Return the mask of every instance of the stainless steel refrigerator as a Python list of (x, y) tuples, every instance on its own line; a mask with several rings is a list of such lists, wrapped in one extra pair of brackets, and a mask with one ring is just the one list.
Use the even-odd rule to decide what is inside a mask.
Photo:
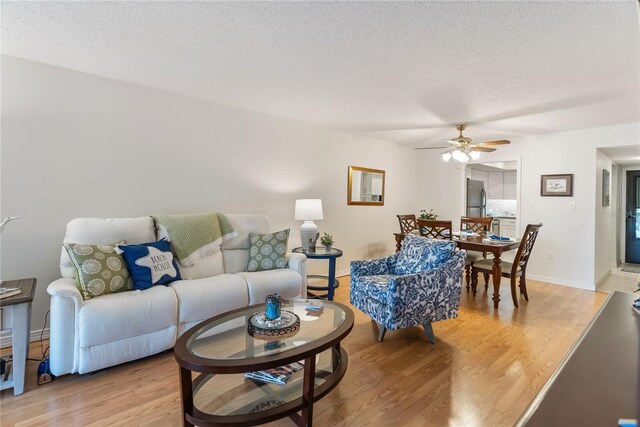
[(484, 189), (484, 184), (482, 181), (472, 180), (467, 177), (467, 198), (466, 215), (469, 217), (486, 217), (486, 193)]

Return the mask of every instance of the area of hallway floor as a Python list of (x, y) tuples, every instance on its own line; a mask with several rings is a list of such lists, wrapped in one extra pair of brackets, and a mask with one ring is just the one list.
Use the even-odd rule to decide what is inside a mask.
[(615, 290), (632, 293), (637, 289), (640, 282), (640, 274), (625, 272), (621, 271), (622, 266), (612, 271), (611, 275), (598, 287), (597, 291), (609, 293)]

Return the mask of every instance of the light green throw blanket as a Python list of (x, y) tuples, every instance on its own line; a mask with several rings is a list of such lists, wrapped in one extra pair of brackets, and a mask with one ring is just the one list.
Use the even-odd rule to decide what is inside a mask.
[(184, 266), (193, 266), (202, 258), (216, 251), (222, 242), (237, 236), (235, 231), (226, 216), (217, 212), (212, 213), (175, 215), (159, 214), (153, 216), (156, 222), (167, 230), (169, 239), (180, 262)]

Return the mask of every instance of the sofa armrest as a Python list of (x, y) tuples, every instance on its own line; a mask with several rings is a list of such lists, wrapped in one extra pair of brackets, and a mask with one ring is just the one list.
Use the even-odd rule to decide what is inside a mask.
[(47, 291), (51, 296), (50, 309), (50, 367), (53, 375), (61, 375), (77, 371), (77, 365), (79, 341), (78, 324), (79, 314), (84, 302), (74, 280), (66, 278), (62, 278), (53, 282), (48, 286)]
[(307, 294), (307, 281), (306, 264), (307, 258), (304, 254), (296, 253), (288, 253), (286, 254), (288, 261), (288, 267), (298, 272), (301, 276), (302, 280), (300, 298), (306, 298)]
[(351, 261), (350, 270), (351, 277), (378, 275), (389, 274), (393, 271), (390, 267), (394, 266), (398, 255), (397, 253), (388, 257), (370, 260), (363, 260)]
[(75, 304), (77, 304), (81, 307), (83, 303), (83, 299), (81, 294), (77, 287), (75, 280), (67, 278), (62, 278), (56, 280), (50, 284), (47, 288), (47, 292), (53, 297), (57, 296), (60, 297), (65, 297), (72, 298)]

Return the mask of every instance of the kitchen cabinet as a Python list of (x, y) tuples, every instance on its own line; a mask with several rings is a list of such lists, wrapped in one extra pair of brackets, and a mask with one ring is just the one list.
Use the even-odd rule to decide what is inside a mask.
[(504, 218), (506, 219), (500, 219), (500, 235), (512, 238), (516, 238), (517, 237), (516, 230), (516, 220), (514, 219), (508, 219)]
[(490, 172), (469, 168), (468, 170), (467, 177), (473, 180), (484, 182), (484, 188), (486, 192), (487, 199), (498, 199), (517, 200), (517, 171), (507, 171), (503, 172), (499, 171), (494, 171)]
[(517, 197), (517, 176), (516, 171), (509, 171), (503, 173), (503, 198), (508, 199), (515, 200)]
[(488, 199), (503, 199), (503, 186), (504, 188), (503, 179), (503, 172), (488, 172), (488, 181), (486, 189)]
[(468, 177), (473, 180), (480, 181), (484, 183), (485, 192), (486, 191), (488, 183), (488, 172), (475, 169), (469, 169), (469, 173)]

